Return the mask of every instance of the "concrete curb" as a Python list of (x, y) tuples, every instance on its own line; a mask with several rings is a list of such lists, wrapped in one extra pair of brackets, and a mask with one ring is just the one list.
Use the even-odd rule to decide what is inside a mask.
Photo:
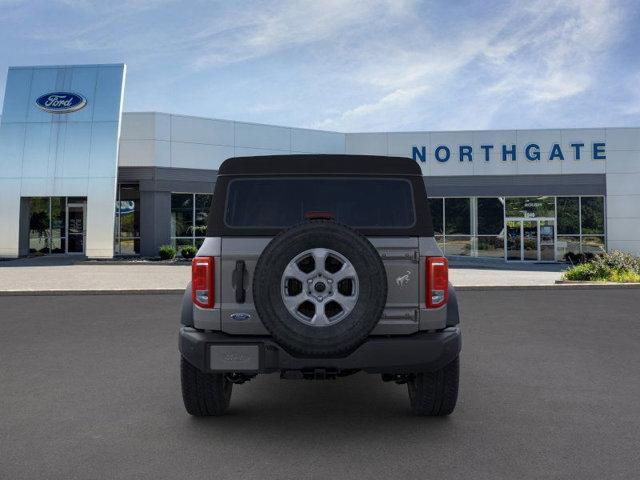
[(97, 290), (93, 289), (77, 290), (8, 290), (0, 291), (0, 297), (7, 296), (53, 296), (76, 295), (152, 295), (175, 294), (184, 294), (185, 288), (179, 289), (125, 289)]
[[(640, 283), (611, 283), (582, 282), (578, 283), (560, 283), (540, 285), (485, 285), (481, 286), (469, 285), (461, 285), (455, 286), (456, 291), (484, 291), (507, 290), (515, 291), (522, 290), (561, 290), (565, 289), (574, 290), (615, 289), (640, 289)], [(42, 296), (87, 295), (149, 295), (184, 294), (184, 288), (178, 288), (176, 289), (117, 289), (101, 290), (91, 289), (69, 290), (8, 290), (0, 291), (0, 297), (7, 296)]]
[(498, 285), (486, 286), (455, 286), (456, 291), (478, 291), (501, 290), (560, 290), (564, 289), (573, 290), (615, 289), (640, 289), (640, 284), (636, 283), (599, 283), (581, 282), (579, 283), (560, 283), (540, 285), (506, 285), (502, 286)]

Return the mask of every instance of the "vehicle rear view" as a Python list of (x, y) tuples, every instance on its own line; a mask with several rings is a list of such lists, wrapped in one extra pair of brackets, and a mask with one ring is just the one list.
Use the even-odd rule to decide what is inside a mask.
[(406, 158), (336, 155), (294, 155), (232, 158), (223, 163), (218, 173), (206, 239), (193, 262), (192, 279), (183, 301), (180, 343), (183, 399), (190, 415), (221, 415), (228, 408), (233, 387), (263, 373), (279, 373), (283, 379), (327, 379), (363, 371), (382, 375), (382, 379), (408, 385), (411, 409), (420, 415), (447, 415), (453, 411), (457, 397), (461, 339), (455, 293), (448, 281), (448, 265), (434, 239), (425, 188), (419, 165)]

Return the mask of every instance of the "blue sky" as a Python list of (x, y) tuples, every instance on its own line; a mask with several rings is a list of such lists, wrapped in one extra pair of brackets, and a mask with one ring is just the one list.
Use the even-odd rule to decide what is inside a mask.
[(161, 0), (100, 1), (84, 0), (51, 1), (0, 0), (0, 99), (3, 95), (6, 70), (9, 65), (25, 65), (126, 62), (128, 66), (125, 111), (157, 111), (343, 131), (446, 130), (620, 126), (640, 126), (640, 2), (608, 0), (453, 1), (365, 0), (176, 2)]

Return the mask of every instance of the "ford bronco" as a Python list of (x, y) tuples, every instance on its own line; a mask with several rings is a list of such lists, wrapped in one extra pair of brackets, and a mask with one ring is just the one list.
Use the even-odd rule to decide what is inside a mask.
[(434, 238), (424, 181), (418, 163), (406, 158), (346, 155), (283, 155), (226, 159), (219, 170), (207, 227), (207, 237), (192, 262), (192, 278), (183, 299), (179, 340), (182, 392), (187, 413), (197, 416), (223, 415), (229, 405), (233, 385), (245, 382), (258, 374), (277, 372), (284, 379), (324, 379), (346, 376), (361, 371), (381, 375), (383, 380), (407, 385), (411, 410), (418, 415), (441, 416), (451, 414), (457, 402), (461, 335), (456, 294), (448, 279), (448, 264)]

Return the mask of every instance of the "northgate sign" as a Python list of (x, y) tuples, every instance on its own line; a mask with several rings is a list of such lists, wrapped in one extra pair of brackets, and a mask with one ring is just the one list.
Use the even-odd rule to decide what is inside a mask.
[[(519, 152), (515, 144), (494, 146), (490, 144), (480, 145), (480, 151), (474, 153), (472, 145), (461, 145), (456, 148), (452, 148), (446, 145), (438, 145), (433, 152), (433, 157), (437, 162), (446, 163), (456, 155), (459, 162), (473, 162), (475, 156), (480, 159), (489, 162), (494, 149), (501, 153), (501, 161), (517, 161), (520, 154), (528, 161), (540, 161), (542, 157), (540, 145), (535, 143), (529, 143)], [(602, 142), (595, 142), (588, 146), (583, 143), (578, 142), (569, 144), (569, 149), (563, 150), (560, 144), (556, 143), (552, 144), (548, 151), (548, 155), (543, 156), (548, 160), (564, 160), (568, 158), (579, 160), (586, 158), (593, 160), (606, 160), (606, 144)], [(416, 161), (427, 162), (427, 146), (412, 146), (412, 158)]]

